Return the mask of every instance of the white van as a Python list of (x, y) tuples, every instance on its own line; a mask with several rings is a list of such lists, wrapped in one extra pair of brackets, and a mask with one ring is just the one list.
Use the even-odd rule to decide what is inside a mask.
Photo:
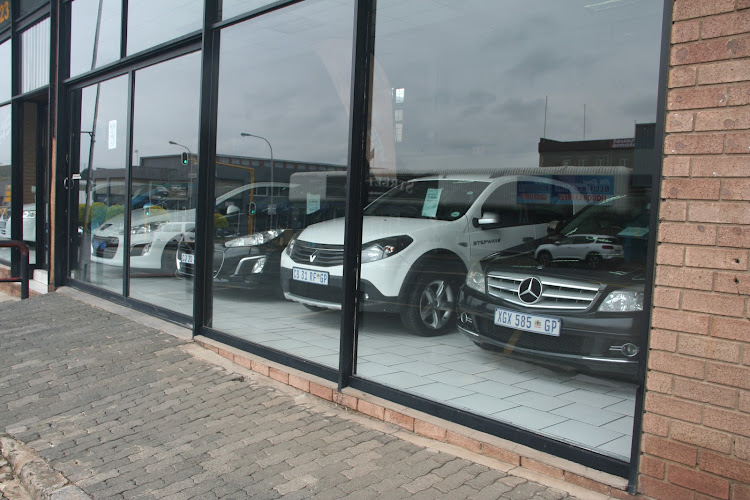
[[(470, 263), (497, 251), (531, 242), (545, 234), (550, 221), (568, 219), (587, 203), (570, 184), (542, 175), (458, 175), (450, 174), (413, 179), (402, 183), (371, 203), (364, 209), (361, 260), (361, 288), (364, 292), (363, 307), (368, 310), (399, 313), (405, 327), (418, 334), (428, 336), (443, 333), (453, 322), (458, 289), (464, 279)], [(287, 299), (299, 302), (310, 308), (340, 309), (342, 293), (344, 218), (338, 218), (309, 226), (290, 241), (281, 258), (282, 288)]]

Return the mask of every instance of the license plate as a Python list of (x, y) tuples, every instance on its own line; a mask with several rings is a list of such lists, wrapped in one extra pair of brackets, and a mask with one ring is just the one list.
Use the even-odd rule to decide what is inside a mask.
[(181, 262), (187, 264), (194, 264), (194, 254), (182, 253), (180, 257)]
[(310, 283), (324, 285), (328, 285), (329, 276), (329, 272), (316, 271), (294, 267), (293, 270), (293, 274), (292, 276), (294, 280)]
[(529, 314), (498, 308), (495, 309), (494, 323), (501, 326), (536, 333), (552, 336), (560, 336), (561, 323), (561, 319), (556, 318)]

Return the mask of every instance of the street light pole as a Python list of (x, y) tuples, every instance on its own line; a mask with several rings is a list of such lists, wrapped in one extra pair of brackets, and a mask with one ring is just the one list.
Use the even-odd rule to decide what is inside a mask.
[[(274, 164), (273, 149), (270, 142), (264, 137), (258, 135), (242, 132), (240, 135), (243, 137), (251, 137), (259, 139), (265, 141), (269, 148), (270, 152), (270, 182), (271, 180), (270, 197), (269, 211), (270, 213), (272, 209), (275, 213), (274, 196)], [(269, 213), (269, 229), (273, 227), (273, 214)]]

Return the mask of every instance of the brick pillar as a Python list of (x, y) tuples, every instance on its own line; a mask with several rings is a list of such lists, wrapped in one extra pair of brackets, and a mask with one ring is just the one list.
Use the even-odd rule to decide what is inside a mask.
[(639, 489), (645, 496), (660, 499), (750, 499), (750, 320), (748, 314), (750, 226), (750, 0), (674, 0), (666, 129), (654, 303), (649, 355), (639, 481)]

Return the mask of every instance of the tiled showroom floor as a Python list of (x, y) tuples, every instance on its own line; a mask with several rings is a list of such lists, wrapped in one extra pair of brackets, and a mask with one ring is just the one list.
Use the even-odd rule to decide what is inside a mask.
[[(359, 375), (387, 385), (506, 422), (611, 456), (628, 460), (630, 454), (636, 387), (625, 382), (541, 367), (480, 349), (456, 330), (443, 336), (426, 338), (413, 335), (404, 330), (397, 315), (365, 313), (359, 337), (357, 369)], [(227, 289), (216, 286), (214, 292), (214, 329), (332, 367), (338, 367), (340, 313), (336, 311), (312, 312), (300, 304), (286, 301), (261, 290)], [(159, 278), (131, 279), (133, 296), (189, 315), (192, 310), (191, 281)]]

